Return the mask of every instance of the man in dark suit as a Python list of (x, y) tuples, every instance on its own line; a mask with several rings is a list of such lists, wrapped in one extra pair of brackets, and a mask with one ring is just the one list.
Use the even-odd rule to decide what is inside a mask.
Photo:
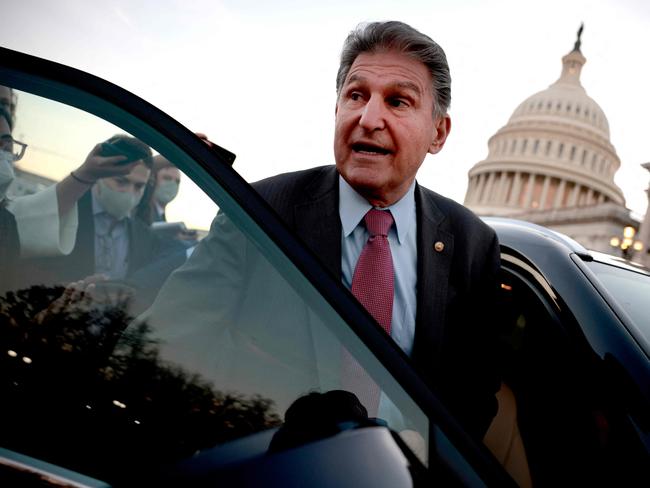
[[(345, 41), (338, 76), (334, 150), (336, 165), (276, 176), (253, 185), (332, 273), (348, 287), (411, 359), (417, 370), (476, 438), (481, 439), (496, 411), (495, 393), (500, 385), (494, 358), (497, 333), (492, 313), (497, 289), (499, 250), (496, 234), (465, 207), (418, 185), (414, 178), (426, 155), (441, 151), (451, 127), (447, 111), (450, 99), (450, 76), (444, 52), (433, 40), (399, 21), (361, 25)], [(186, 347), (183, 341), (189, 341), (194, 354), (185, 364), (225, 361), (225, 351), (204, 340), (205, 327), (213, 327), (212, 337), (245, 343), (251, 355), (232, 353), (232, 361), (250, 362), (261, 361), (259, 351), (265, 335), (271, 341), (274, 333), (291, 343), (282, 354), (274, 350), (275, 359), (309, 347), (310, 336), (299, 323), (288, 333), (283, 328), (291, 320), (283, 305), (288, 295), (258, 269), (270, 265), (254, 256), (254, 245), (233, 230), (233, 225), (223, 215), (216, 218), (211, 233), (198, 247), (186, 266), (172, 276), (145, 318), (155, 327), (172, 358)], [(381, 310), (375, 309), (380, 286), (362, 293), (355, 292), (356, 269), (371, 242), (380, 240), (384, 255), (388, 244), (392, 261), (389, 305)], [(382, 220), (390, 213), (388, 228), (379, 236), (370, 235), (369, 214)], [(236, 303), (239, 309), (235, 312), (220, 309), (227, 303)], [(277, 307), (256, 312), (265, 300)], [(284, 382), (300, 384), (301, 378), (285, 376)], [(188, 340), (192, 333), (203, 339)], [(194, 294), (188, 303), (189, 288)]]

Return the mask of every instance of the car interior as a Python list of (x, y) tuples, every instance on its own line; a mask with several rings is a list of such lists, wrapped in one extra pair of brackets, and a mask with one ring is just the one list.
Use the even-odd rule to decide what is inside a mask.
[[(500, 411), (495, 422), (499, 422), (502, 415), (506, 416), (508, 424), (495, 444), (490, 445), (489, 433), (485, 441), (520, 486), (549, 486), (567, 485), (611, 486), (625, 480), (633, 481), (637, 467), (632, 458), (625, 460), (618, 453), (622, 448), (621, 440), (626, 436), (620, 412), (612, 411), (604, 400), (603, 388), (606, 382), (596, 384), (586, 378), (599, 377), (583, 369), (587, 367), (599, 368), (600, 360), (581, 346), (582, 337), (570, 313), (547, 292), (551, 288), (541, 283), (542, 275), (529, 273), (530, 266), (519, 267), (506, 264), (502, 270), (501, 296), (503, 313), (502, 349), (504, 388), (499, 394)], [(589, 360), (583, 361), (581, 355), (586, 355)], [(507, 410), (501, 411), (506, 405), (511, 405)], [(509, 402), (504, 401), (504, 394), (509, 398)]]

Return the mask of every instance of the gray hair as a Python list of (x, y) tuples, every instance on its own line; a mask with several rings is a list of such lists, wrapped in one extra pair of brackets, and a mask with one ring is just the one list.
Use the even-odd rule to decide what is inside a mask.
[(423, 63), (431, 74), (433, 82), (432, 87), (435, 101), (433, 109), (434, 117), (446, 115), (451, 99), (451, 79), (446, 56), (442, 48), (429, 37), (406, 24), (398, 21), (385, 21), (359, 24), (356, 29), (350, 32), (343, 45), (336, 81), (337, 96), (339, 95), (349, 71), (357, 56), (363, 52), (374, 53), (384, 51), (397, 51), (405, 54)]

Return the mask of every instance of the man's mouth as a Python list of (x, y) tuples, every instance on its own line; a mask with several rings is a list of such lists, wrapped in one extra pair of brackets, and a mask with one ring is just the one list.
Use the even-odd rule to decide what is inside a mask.
[(390, 154), (391, 151), (380, 146), (372, 144), (366, 143), (352, 143), (351, 147), (353, 151), (365, 154), (384, 155)]

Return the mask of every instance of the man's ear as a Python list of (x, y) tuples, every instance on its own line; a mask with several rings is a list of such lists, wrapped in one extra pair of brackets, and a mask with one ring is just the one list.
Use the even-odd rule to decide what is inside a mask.
[(443, 147), (451, 129), (451, 120), (448, 114), (445, 114), (444, 116), (437, 118), (434, 124), (433, 139), (429, 147), (428, 153), (435, 154), (439, 152)]

